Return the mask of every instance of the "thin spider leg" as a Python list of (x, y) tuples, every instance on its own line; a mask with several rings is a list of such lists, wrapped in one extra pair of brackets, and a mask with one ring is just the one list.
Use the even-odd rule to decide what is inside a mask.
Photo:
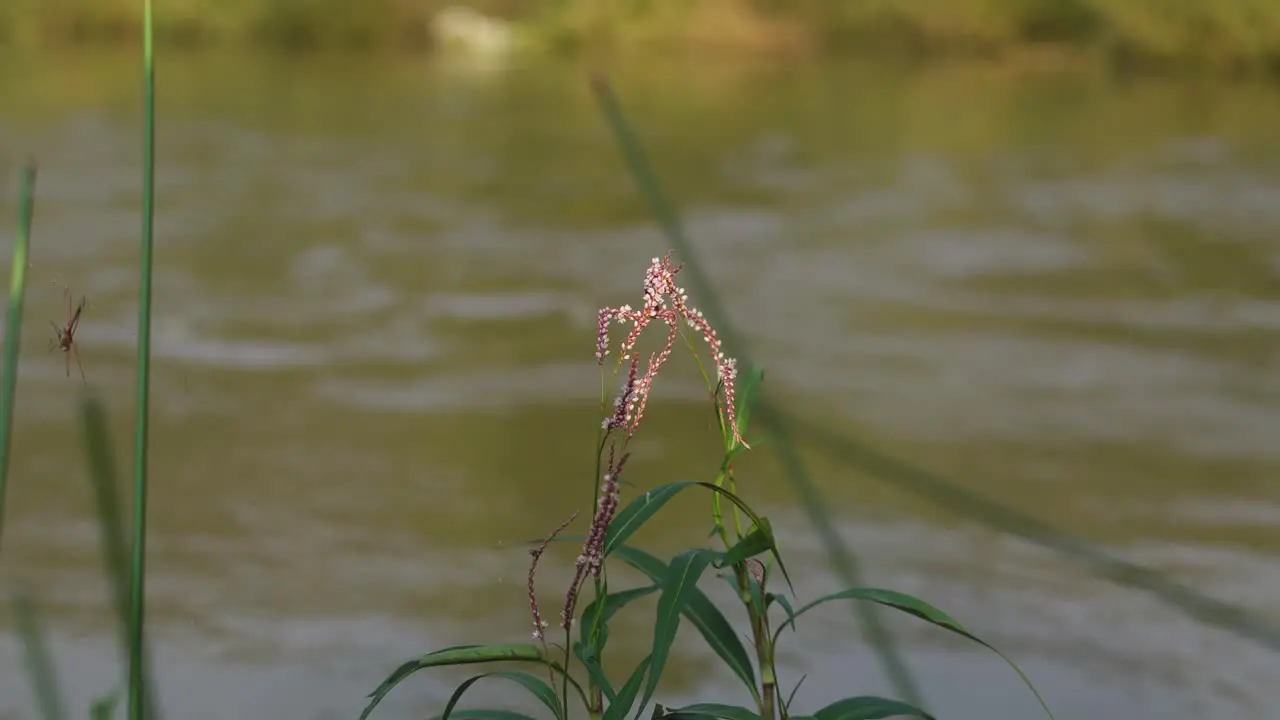
[(69, 379), (70, 373), (69, 369), (70, 365), (70, 354), (68, 350), (64, 347), (64, 356), (66, 368), (66, 375)]
[(74, 353), (77, 365), (82, 376), (82, 383), (87, 384), (87, 382), (77, 347), (74, 343), (70, 347), (72, 353)]
[(73, 315), (71, 315), (71, 319), (68, 330), (68, 334), (73, 334), (78, 327), (79, 322), (86, 303), (85, 297), (84, 299), (83, 296), (79, 304), (76, 308)]

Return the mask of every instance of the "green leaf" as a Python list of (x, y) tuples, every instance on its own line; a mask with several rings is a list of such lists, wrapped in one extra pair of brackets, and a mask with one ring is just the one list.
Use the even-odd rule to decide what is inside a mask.
[(747, 535), (727, 551), (717, 558), (717, 567), (722, 567), (734, 565), (762, 553), (773, 549), (774, 543), (770, 528), (761, 528), (757, 526), (751, 528)]
[(769, 540), (769, 549), (777, 562), (789, 587), (794, 593), (794, 588), (777, 547), (776, 538), (772, 530), (771, 524), (768, 519), (755, 513), (744, 501), (731, 491), (708, 482), (697, 482), (696, 484), (713, 492), (723, 495), (741, 509), (751, 520), (754, 524), (754, 528), (764, 535)]
[(582, 664), (587, 671), (590, 679), (595, 685), (599, 687), (605, 696), (612, 704), (616, 699), (616, 693), (604, 672), (596, 654), (592, 647), (581, 642), (575, 642), (572, 649), (574, 654)]
[[(755, 681), (753, 665), (738, 635), (721, 612), (705, 594), (695, 588), (690, 594), (683, 610), (684, 615), (698, 630), (708, 645), (734, 674), (741, 680), (751, 693), (754, 700), (759, 700), (759, 692)], [(640, 549), (627, 546), (619, 546), (614, 553), (616, 557), (649, 576), (656, 583), (663, 583), (667, 570), (662, 561)]]
[(602, 720), (620, 720), (626, 717), (634, 703), (646, 673), (651, 666), (652, 655), (645, 658), (634, 670), (631, 676), (618, 693), (617, 697), (604, 712)]
[(540, 645), (526, 644), (501, 644), (497, 645), (467, 645), (445, 648), (404, 663), (397, 668), (369, 695), (370, 701), (360, 716), (360, 720), (365, 720), (392, 689), (410, 675), (425, 668), (492, 662), (537, 662), (559, 670), (558, 666), (546, 658)]
[(616, 547), (620, 546), (637, 531), (673, 497), (693, 482), (678, 482), (661, 486), (635, 498), (616, 514), (606, 533), (603, 549), (604, 554), (607, 558)]
[(453, 714), (453, 708), (466, 690), (477, 681), (489, 677), (504, 679), (521, 685), (552, 711), (554, 717), (558, 720), (563, 720), (564, 714), (559, 700), (553, 688), (545, 681), (524, 672), (512, 671), (498, 671), (474, 676), (463, 682), (455, 691), (440, 718), (446, 720)]
[(654, 639), (648, 680), (637, 714), (643, 711), (657, 686), (676, 635), (682, 614), (690, 596), (696, 589), (697, 581), (711, 562), (711, 553), (704, 549), (690, 549), (677, 554), (668, 565), (666, 574), (661, 583), (661, 590), (654, 628)]
[[(604, 601), (600, 629), (604, 635), (599, 643), (595, 646), (598, 652), (602, 650), (607, 640), (607, 623), (617, 611), (632, 601), (650, 594), (658, 590), (658, 584), (621, 591), (607, 595)], [(594, 599), (584, 610), (579, 624), (580, 630), (580, 640), (585, 644), (591, 645), (589, 636), (596, 623), (596, 616), (601, 606)]]
[(793, 631), (794, 627), (795, 612), (787, 596), (782, 594), (768, 593), (766, 596), (767, 603), (771, 604), (775, 602), (784, 609), (788, 619), (792, 621)]
[(768, 520), (757, 514), (744, 501), (731, 491), (707, 482), (697, 481), (677, 481), (656, 488), (635, 499), (617, 514), (606, 535), (603, 552), (607, 558), (673, 497), (684, 489), (694, 486), (699, 486), (726, 497), (747, 515), (755, 525), (770, 541), (769, 547), (790, 588), (792, 584), (777, 548), (776, 540)]
[(748, 577), (748, 592), (751, 600), (753, 611), (758, 614), (764, 614), (767, 607), (764, 602), (764, 598), (761, 585), (753, 577)]
[(872, 696), (860, 696), (839, 700), (815, 712), (813, 716), (819, 720), (878, 720), (891, 717), (916, 717), (925, 720), (936, 720), (934, 716), (912, 705), (900, 701)]
[[(761, 596), (759, 583), (752, 577), (748, 575), (748, 598), (751, 604), (752, 611), (758, 614), (763, 612), (764, 607)], [(731, 574), (721, 574), (717, 576), (726, 582), (736, 597), (741, 597), (742, 591), (735, 576)]]
[(970, 632), (947, 614), (918, 598), (892, 590), (871, 588), (854, 588), (825, 596), (809, 603), (798, 610), (778, 627), (774, 635), (774, 644), (780, 634), (788, 625), (793, 625), (800, 615), (820, 605), (834, 600), (847, 599), (872, 602), (910, 614), (982, 645), (996, 654), (1014, 670), (1033, 694), (1048, 717), (1052, 719), (1053, 715), (1038, 692), (1025, 674), (1015, 663), (996, 648)]
[(787, 718), (796, 695), (806, 679), (808, 674), (804, 674), (792, 689), (783, 705), (783, 718)]
[(744, 707), (710, 703), (701, 703), (679, 708), (666, 710), (664, 719), (675, 718), (701, 719), (708, 718), (714, 718), (720, 720), (760, 720), (760, 715), (753, 711)]

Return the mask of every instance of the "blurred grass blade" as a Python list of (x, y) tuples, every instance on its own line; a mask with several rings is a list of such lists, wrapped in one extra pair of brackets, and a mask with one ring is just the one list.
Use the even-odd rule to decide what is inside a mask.
[[(130, 612), (128, 556), (125, 525), (119, 502), (119, 488), (103, 404), (97, 396), (86, 395), (81, 404), (81, 420), (98, 525), (106, 575), (110, 586), (120, 634), (120, 647), (126, 663), (130, 661), (131, 651)], [(142, 660), (146, 686), (148, 718), (159, 718), (161, 713), (149, 681), (154, 675), (150, 670), (149, 655), (144, 643)], [(113, 706), (118, 698), (112, 697)]]
[[(750, 359), (745, 345), (737, 335), (728, 315), (702, 268), (676, 213), (668, 201), (639, 141), (610, 86), (603, 77), (595, 76), (590, 83), (634, 179), (669, 241), (685, 263), (690, 286), (697, 292), (700, 308), (717, 329), (728, 353), (736, 357), (741, 371), (752, 373), (757, 366)], [(773, 411), (765, 396), (756, 392), (752, 416), (762, 419), (775, 441), (779, 460), (789, 481), (800, 497), (806, 513), (817, 530), (831, 564), (847, 586), (863, 586), (858, 558), (846, 545), (837, 531), (826, 503), (814, 485), (784, 418)], [(922, 705), (921, 691), (893, 641), (891, 634), (872, 604), (860, 604), (857, 610), (869, 641), (873, 646), (896, 692), (915, 705)]]
[(690, 549), (677, 554), (668, 565), (665, 576), (661, 582), (662, 590), (659, 598), (654, 628), (654, 636), (648, 680), (644, 693), (637, 709), (636, 718), (644, 710), (653, 694), (661, 677), (671, 646), (675, 639), (680, 620), (699, 579), (711, 561), (711, 552), (704, 549)]
[(11, 598), (19, 636), (23, 647), (24, 663), (34, 691), (42, 720), (67, 720), (61, 700), (56, 674), (51, 655), (33, 604), (25, 594), (17, 593)]
[(868, 477), (920, 497), (949, 512), (974, 519), (986, 526), (1047, 549), (1092, 573), (1118, 585), (1143, 591), (1197, 622), (1222, 629), (1272, 652), (1280, 652), (1280, 625), (1240, 605), (1229, 603), (1171, 579), (1160, 572), (1128, 561), (1050, 524), (970, 490), (964, 483), (879, 451), (869, 445), (839, 435), (822, 423), (792, 417), (787, 420), (809, 444), (832, 459)]
[[(690, 592), (682, 611), (684, 615), (698, 630), (708, 645), (747, 687), (755, 701), (759, 702), (759, 694), (754, 675), (754, 667), (739, 637), (717, 606), (700, 590), (694, 588)], [(616, 548), (612, 554), (651, 578), (656, 583), (662, 583), (666, 576), (667, 566), (658, 558), (640, 549), (624, 545)]]
[(128, 554), (125, 538), (125, 528), (118, 497), (118, 486), (103, 405), (98, 397), (89, 394), (81, 402), (82, 428), (96, 513), (105, 568), (121, 633), (122, 647), (128, 648), (129, 635)]
[(17, 230), (11, 256), (11, 279), (8, 310), (5, 326), (3, 365), (0, 369), (3, 384), (0, 388), (0, 542), (3, 538), (3, 525), (6, 507), (7, 479), (10, 462), (18, 364), (32, 221), (34, 212), (34, 193), (37, 173), (35, 161), (29, 158), (23, 168), (20, 187)]
[(118, 704), (119, 696), (115, 691), (110, 694), (99, 698), (92, 703), (90, 710), (90, 716), (91, 720), (112, 720), (115, 716), (115, 709)]
[(143, 720), (149, 716), (145, 703), (147, 698), (144, 647), (146, 530), (147, 524), (149, 410), (154, 205), (155, 87), (152, 0), (142, 0), (143, 22), (143, 110), (144, 116), (142, 197), (140, 242), (139, 297), (136, 366), (137, 371), (135, 416), (133, 537), (130, 576), (130, 644), (128, 715), (131, 720)]

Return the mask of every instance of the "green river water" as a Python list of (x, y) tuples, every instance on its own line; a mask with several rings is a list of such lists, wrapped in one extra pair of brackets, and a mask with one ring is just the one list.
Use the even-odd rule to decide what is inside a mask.
[[(646, 264), (667, 249), (624, 169), (577, 66), (534, 64), (505, 69), (413, 59), (277, 58), (228, 54), (161, 57), (159, 103), (150, 622), (162, 702), (169, 718), (352, 718), (380, 679), (405, 658), (447, 645), (528, 638), (524, 543), (589, 505), (600, 382), (593, 358), (596, 308), (638, 302)], [(1280, 107), (1276, 87), (1191, 80), (1117, 80), (1082, 72), (1015, 73), (996, 67), (901, 68), (830, 64), (774, 68), (673, 60), (617, 72), (617, 86), (738, 329), (767, 368), (770, 397), (792, 413), (1280, 623)], [(76, 718), (120, 677), (76, 414), (80, 378), (47, 350), (48, 320), (65, 321), (65, 287), (90, 301), (78, 336), (87, 379), (109, 402), (123, 472), (131, 435), (141, 132), (137, 68), (130, 54), (0, 57), (0, 236), (11, 242), (18, 165), (28, 151), (42, 161), (2, 578), (37, 593)], [(1061, 720), (1276, 718), (1280, 659), (1259, 645), (1188, 619), (1150, 595), (1105, 582), (1060, 556), (889, 485), (807, 445), (810, 469), (871, 584), (915, 593), (943, 608), (1020, 662)], [(939, 718), (1036, 718), (1035, 701), (996, 657), (906, 617), (889, 624)], [(679, 352), (657, 387), (630, 467), (639, 488), (710, 473), (719, 457), (691, 360)], [(808, 674), (796, 704), (813, 709), (844, 694), (892, 692), (848, 608), (835, 606), (805, 623), (780, 654), (787, 685)], [(769, 446), (739, 463), (742, 491), (774, 519), (803, 599), (837, 585)], [(747, 700), (694, 635), (674, 655), (661, 700)], [(661, 555), (702, 540), (708, 501), (690, 495), (639, 539)], [(409, 680), (374, 717), (423, 717), (439, 711), (460, 674), (435, 673)], [(8, 616), (0, 626), (0, 718), (35, 717)], [(640, 605), (612, 639), (623, 659), (643, 653), (653, 605)], [(573, 558), (564, 552), (543, 563), (544, 610), (556, 607)]]

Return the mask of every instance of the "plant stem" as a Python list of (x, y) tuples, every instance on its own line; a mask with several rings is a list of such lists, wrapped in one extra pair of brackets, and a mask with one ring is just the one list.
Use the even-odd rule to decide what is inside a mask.
[(135, 414), (133, 541), (132, 547), (130, 595), (131, 618), (128, 711), (129, 720), (142, 720), (147, 717), (144, 660), (145, 574), (148, 481), (149, 399), (154, 205), (155, 82), (152, 29), (152, 0), (143, 0), (143, 101), (144, 109), (142, 226), (141, 232), (138, 332), (136, 365), (137, 371), (137, 396)]

